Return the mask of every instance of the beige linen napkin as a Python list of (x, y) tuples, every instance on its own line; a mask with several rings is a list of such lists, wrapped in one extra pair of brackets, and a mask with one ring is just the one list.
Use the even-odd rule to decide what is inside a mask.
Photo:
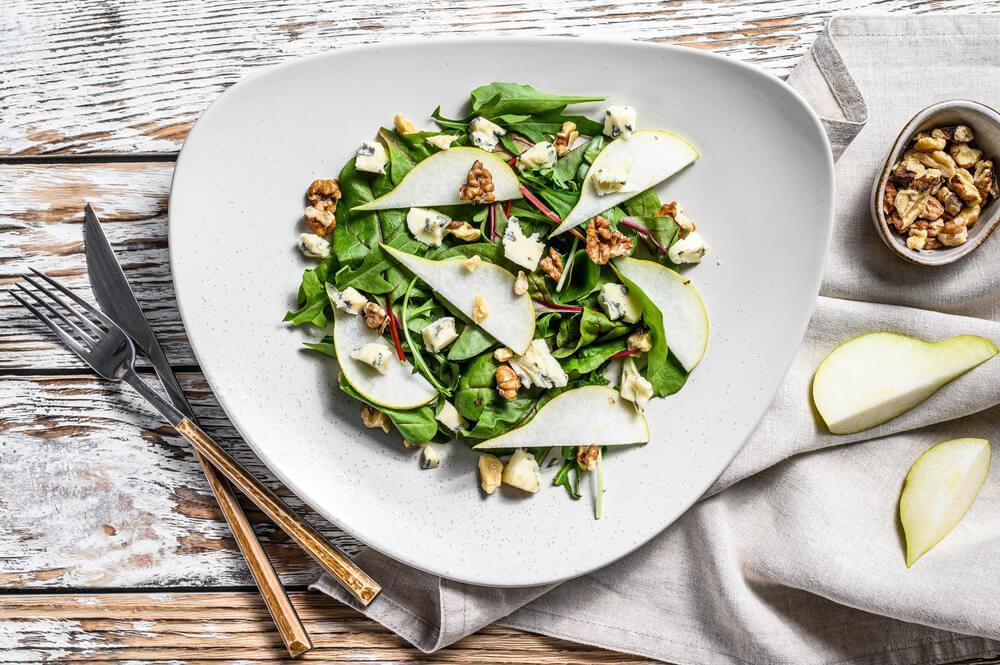
[[(939, 663), (1000, 654), (1000, 583), (1000, 462), (995, 465), (980, 497), (956, 530), (912, 570), (906, 570), (896, 510), (903, 475), (919, 454), (933, 443), (963, 435), (1000, 440), (1000, 360), (994, 360), (953, 382), (915, 410), (876, 429), (848, 437), (832, 436), (817, 426), (807, 394), (817, 363), (841, 341), (862, 333), (887, 329), (936, 340), (968, 332), (1000, 340), (1000, 238), (993, 239), (960, 263), (934, 270), (913, 266), (891, 256), (876, 236), (868, 216), (869, 186), (901, 125), (920, 108), (939, 100), (961, 97), (1000, 104), (1000, 19), (958, 16), (886, 17), (838, 17), (788, 80), (822, 113), (837, 161), (837, 221), (825, 282), (805, 339), (772, 406), (746, 445), (702, 501), (651, 543), (607, 568), (553, 587), (501, 590), (459, 584), (415, 571), (368, 550), (358, 560), (386, 589), (366, 613), (427, 652), (441, 648), (491, 622), (684, 664), (728, 664)], [(324, 578), (313, 587), (350, 603), (337, 585)]]

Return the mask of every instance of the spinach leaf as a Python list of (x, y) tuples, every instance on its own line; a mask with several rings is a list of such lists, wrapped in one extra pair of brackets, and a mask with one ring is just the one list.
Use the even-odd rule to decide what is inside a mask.
[(652, 234), (655, 240), (663, 247), (667, 249), (677, 241), (679, 232), (679, 228), (672, 217), (649, 217), (641, 220), (646, 227)]
[(584, 161), (588, 164), (592, 164), (594, 160), (603, 149), (605, 147), (606, 141), (603, 135), (597, 135), (585, 145), (584, 156)]
[(509, 400), (500, 397), (495, 391), (491, 391), (493, 398), (491, 402), (485, 404), (474, 427), (466, 433), (466, 438), (477, 439), (483, 439), (492, 438), (512, 429), (535, 406), (536, 400), (526, 396), (524, 397), (519, 396)]
[[(406, 234), (406, 209), (378, 210), (377, 214), (382, 242), (390, 242), (401, 233)], [(391, 180), (388, 174), (383, 173), (376, 176), (371, 185), (374, 197), (379, 197), (386, 194), (394, 188)]]
[(579, 193), (545, 187), (535, 187), (536, 191), (560, 218), (565, 218), (576, 204), (579, 198)]
[(643, 305), (643, 322), (650, 329), (653, 345), (647, 355), (646, 378), (653, 384), (653, 396), (660, 397), (670, 395), (681, 389), (686, 381), (687, 373), (675, 358), (669, 353), (662, 316), (661, 312), (638, 286), (616, 271), (620, 280), (629, 290), (630, 294), (638, 295)]
[(460, 380), (454, 396), (454, 403), (460, 414), (471, 420), (478, 420), (485, 409), (492, 404), (494, 397), (499, 397), (495, 390), (495, 373), (497, 366), (490, 354), (483, 354), (471, 362)]
[(660, 210), (660, 201), (658, 196), (653, 189), (648, 189), (626, 201), (622, 205), (626, 213), (631, 216), (646, 218), (652, 218)]
[(332, 259), (326, 259), (314, 268), (305, 270), (298, 293), (298, 301), (303, 305), (297, 310), (287, 312), (283, 320), (295, 325), (309, 324), (321, 328), (326, 326), (332, 314), (325, 288), (329, 270)]
[(584, 144), (575, 148), (558, 160), (552, 170), (551, 177), (554, 184), (558, 187), (568, 189), (570, 184), (577, 188), (575, 178), (578, 170), (583, 162), (585, 150), (588, 144)]
[(479, 355), (496, 344), (495, 340), (476, 325), (466, 325), (459, 337), (450, 347), (447, 356), (448, 361), (466, 361)]
[(351, 397), (380, 411), (388, 416), (405, 440), (419, 444), (431, 441), (438, 429), (438, 424), (434, 416), (434, 409), (430, 406), (424, 406), (408, 410), (396, 410), (377, 405), (365, 398), (352, 387), (341, 374), (339, 381), (340, 389)]
[(353, 212), (352, 208), (371, 201), (374, 197), (371, 187), (366, 177), (356, 171), (353, 157), (343, 168), (338, 177), (342, 197), (336, 210), (337, 224), (334, 234), (333, 250), (339, 262), (343, 264), (358, 264), (379, 241), (378, 218), (375, 212)]
[(538, 113), (528, 116), (502, 116), (494, 119), (511, 131), (521, 133), (534, 142), (545, 140), (547, 136), (553, 136), (560, 131), (564, 122), (569, 121), (575, 123), (580, 134), (586, 136), (600, 135), (604, 126), (584, 116), (569, 116), (561, 114), (564, 107), (559, 107), (543, 113)]
[(568, 373), (585, 374), (598, 368), (609, 360), (611, 356), (626, 349), (626, 340), (621, 337), (590, 345), (581, 349), (562, 364), (564, 370)]
[(601, 337), (605, 339), (620, 337), (629, 331), (630, 326), (620, 321), (612, 321), (602, 312), (585, 307), (580, 317), (573, 317), (562, 321), (556, 339), (559, 348), (551, 353), (555, 358), (567, 358)]
[(560, 296), (560, 302), (567, 303), (576, 302), (590, 295), (602, 286), (602, 274), (601, 266), (593, 263), (586, 254), (585, 250), (581, 249), (577, 251), (572, 264), (572, 271), (568, 277)]
[(442, 260), (457, 257), (470, 257), (474, 255), (480, 255), (483, 259), (492, 263), (497, 263), (503, 258), (502, 247), (498, 244), (487, 242), (479, 242), (474, 243), (451, 246), (442, 245), (427, 252), (426, 258), (436, 260)]
[(478, 87), (471, 92), (472, 108), (475, 113), (490, 116), (506, 114), (532, 114), (561, 108), (568, 104), (599, 101), (603, 101), (605, 97), (579, 97), (554, 95), (541, 92), (528, 85), (513, 83), (497, 82)]

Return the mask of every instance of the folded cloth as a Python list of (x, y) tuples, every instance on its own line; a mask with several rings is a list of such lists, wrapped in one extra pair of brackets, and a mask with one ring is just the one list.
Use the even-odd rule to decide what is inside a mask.
[[(385, 585), (381, 598), (364, 612), (426, 652), (438, 649), (494, 621), (521, 629), (679, 663), (705, 664), (938, 663), (1000, 655), (1000, 464), (995, 465), (974, 506), (943, 544), (907, 571), (896, 504), (905, 472), (924, 449), (939, 441), (968, 435), (1000, 441), (1000, 361), (989, 362), (950, 384), (914, 410), (876, 429), (850, 436), (833, 436), (817, 425), (808, 396), (812, 375), (821, 359), (843, 340), (869, 331), (890, 330), (935, 340), (969, 332), (1000, 341), (1000, 240), (990, 241), (967, 258), (945, 268), (928, 269), (904, 263), (881, 246), (868, 217), (869, 188), (895, 135), (912, 114), (932, 102), (952, 98), (1000, 100), (1000, 18), (937, 15), (928, 17), (844, 17), (835, 19), (788, 80), (820, 111), (837, 157), (837, 224), (824, 284), (804, 341), (774, 402), (742, 451), (699, 503), (651, 543), (604, 569), (550, 588), (493, 589), (460, 584), (415, 571), (368, 549), (358, 562)], [(313, 587), (353, 605), (333, 581), (324, 577)]]

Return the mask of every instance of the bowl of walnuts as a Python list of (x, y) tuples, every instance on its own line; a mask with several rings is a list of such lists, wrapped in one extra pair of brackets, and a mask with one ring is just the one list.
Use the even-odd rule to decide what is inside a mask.
[(1000, 222), (1000, 209), (994, 164), (1000, 155), (1000, 113), (984, 104), (965, 100), (953, 100), (934, 104), (920, 111), (904, 127), (892, 148), (873, 188), (871, 200), (873, 221), (883, 242), (897, 255), (910, 262), (930, 266), (948, 264), (968, 254), (983, 243)]

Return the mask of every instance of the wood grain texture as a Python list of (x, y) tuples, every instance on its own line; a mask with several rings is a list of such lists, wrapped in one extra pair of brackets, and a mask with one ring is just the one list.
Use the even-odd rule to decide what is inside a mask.
[[(0, 376), (0, 586), (9, 588), (68, 587), (209, 587), (253, 584), (189, 446), (137, 395), (127, 388), (89, 375), (28, 376)], [(179, 378), (203, 426), (245, 466), (304, 515), (326, 536), (350, 553), (358, 544), (303, 507), (302, 502), (274, 479), (237, 436), (199, 373), (188, 373)], [(244, 507), (285, 584), (308, 584), (318, 576), (318, 567), (248, 502)]]
[[(94, 664), (113, 662), (195, 664), (239, 662), (249, 664), (296, 662), (288, 659), (269, 622), (260, 598), (249, 592), (212, 593), (62, 594), (58, 595), (0, 596), (0, 663), (25, 662), (81, 662)], [(315, 643), (315, 649), (304, 656), (303, 661), (321, 663), (531, 663), (535, 665), (583, 665), (597, 663), (636, 665), (653, 661), (494, 626), (483, 630), (430, 657), (420, 653), (399, 637), (321, 594), (299, 592), (290, 594)]]
[[(139, 300), (172, 365), (196, 365), (185, 336), (174, 299), (167, 252), (167, 202), (173, 163), (82, 164), (0, 165), (0, 287), (11, 284), (33, 266), (59, 278), (66, 285), (92, 300), (86, 273), (82, 226), (84, 201), (92, 202), (102, 220), (104, 229), (117, 254)], [(0, 297), (0, 371), (15, 369), (82, 369), (82, 363), (59, 345), (9, 297)]]
[(268, 3), (227, 0), (142, 1), (37, 0), (16, 2), (17, 9), (0, 13), (5, 48), (0, 51), (0, 156), (101, 152), (172, 152), (178, 149), (194, 120), (221, 91), (253, 70), (295, 57), (349, 46), (412, 37), (424, 38), (473, 34), (610, 36), (706, 48), (765, 66), (779, 76), (787, 73), (831, 15), (843, 12), (1000, 11), (996, 3), (982, 0), (783, 0), (779, 3), (754, 0), (607, 3), (601, 0), (501, 0), (419, 3), (410, 0)]

